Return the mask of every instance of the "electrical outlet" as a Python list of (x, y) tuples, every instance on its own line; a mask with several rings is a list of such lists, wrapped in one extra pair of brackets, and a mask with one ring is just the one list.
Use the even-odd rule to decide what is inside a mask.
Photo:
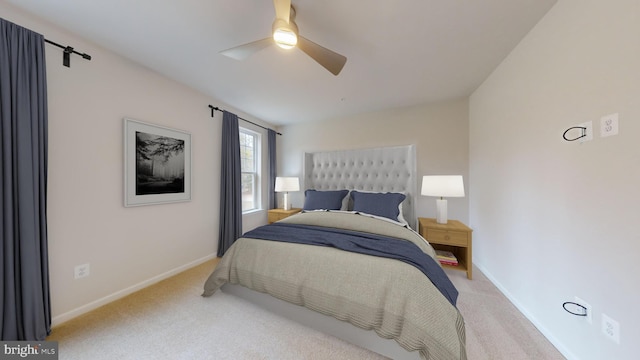
[(600, 126), (601, 124), (601, 137), (605, 137), (619, 134), (618, 133), (618, 113), (614, 113), (601, 118)]
[(90, 265), (88, 262), (87, 264), (79, 265), (74, 268), (74, 279), (78, 279), (89, 276), (90, 274)]
[(603, 313), (602, 316), (602, 331), (605, 336), (609, 338), (616, 343), (620, 345), (620, 327), (619, 323)]
[(580, 304), (578, 305), (584, 306), (586, 314), (585, 318), (588, 323), (591, 324), (592, 322), (592, 308), (590, 304), (576, 296), (575, 299), (575, 303)]

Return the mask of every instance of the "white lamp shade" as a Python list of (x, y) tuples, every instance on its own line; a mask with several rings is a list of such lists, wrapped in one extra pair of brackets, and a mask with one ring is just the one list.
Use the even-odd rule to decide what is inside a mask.
[(421, 195), (427, 196), (446, 197), (465, 197), (463, 179), (462, 175), (448, 175), (446, 176), (423, 176)]
[(299, 183), (299, 179), (296, 177), (276, 177), (275, 186), (275, 191), (279, 192), (300, 191)]

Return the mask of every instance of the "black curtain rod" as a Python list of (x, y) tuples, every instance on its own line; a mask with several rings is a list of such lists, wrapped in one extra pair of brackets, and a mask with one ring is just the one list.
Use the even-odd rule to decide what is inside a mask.
[(91, 60), (91, 56), (85, 53), (82, 53), (75, 51), (73, 47), (69, 46), (64, 46), (50, 40), (46, 39), (43, 40), (48, 43), (58, 47), (64, 50), (63, 53), (63, 65), (67, 67), (70, 67), (70, 53), (74, 53), (78, 55), (87, 60)]
[[(237, 118), (239, 119), (252, 124), (261, 128), (268, 130), (273, 130), (271, 129), (255, 123), (246, 119), (239, 117)], [(225, 111), (217, 107), (211, 106), (213, 105), (208, 105), (211, 110), (211, 117), (214, 117), (214, 111), (218, 111), (222, 112)], [(278, 135), (282, 135), (281, 133), (277, 132), (275, 133)]]

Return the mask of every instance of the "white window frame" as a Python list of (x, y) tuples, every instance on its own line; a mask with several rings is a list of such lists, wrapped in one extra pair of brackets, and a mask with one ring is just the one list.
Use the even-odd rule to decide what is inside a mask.
[[(242, 212), (247, 213), (259, 210), (261, 209), (261, 157), (261, 134), (246, 128), (239, 127), (239, 132), (240, 136), (245, 135), (252, 136), (254, 140), (253, 147), (253, 172), (249, 172), (241, 170), (241, 182), (243, 177), (250, 174), (253, 176), (253, 207), (249, 209), (245, 209), (245, 203), (243, 199), (242, 205), (243, 209)], [(242, 143), (241, 143), (241, 163), (243, 158)]]

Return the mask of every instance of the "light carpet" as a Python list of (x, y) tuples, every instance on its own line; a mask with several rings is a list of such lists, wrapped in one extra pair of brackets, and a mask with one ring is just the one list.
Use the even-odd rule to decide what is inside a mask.
[[(297, 360), (388, 359), (382, 356), (270, 313), (234, 296), (220, 292), (209, 298), (201, 297), (203, 283), (215, 266), (216, 260), (205, 263), (56, 327), (47, 341), (59, 341), (59, 356), (60, 360), (113, 359), (260, 359)], [(475, 279), (469, 282), (462, 272), (446, 270), (460, 293), (457, 305), (465, 319), (469, 360), (532, 359), (565, 359), (479, 271), (474, 271)]]
[(478, 268), (474, 266), (473, 275), (473, 280), (468, 280), (464, 272), (446, 269), (447, 273), (459, 292), (457, 307), (465, 319), (466, 341), (468, 360), (560, 360), (565, 358), (539, 331), (483, 274)]

